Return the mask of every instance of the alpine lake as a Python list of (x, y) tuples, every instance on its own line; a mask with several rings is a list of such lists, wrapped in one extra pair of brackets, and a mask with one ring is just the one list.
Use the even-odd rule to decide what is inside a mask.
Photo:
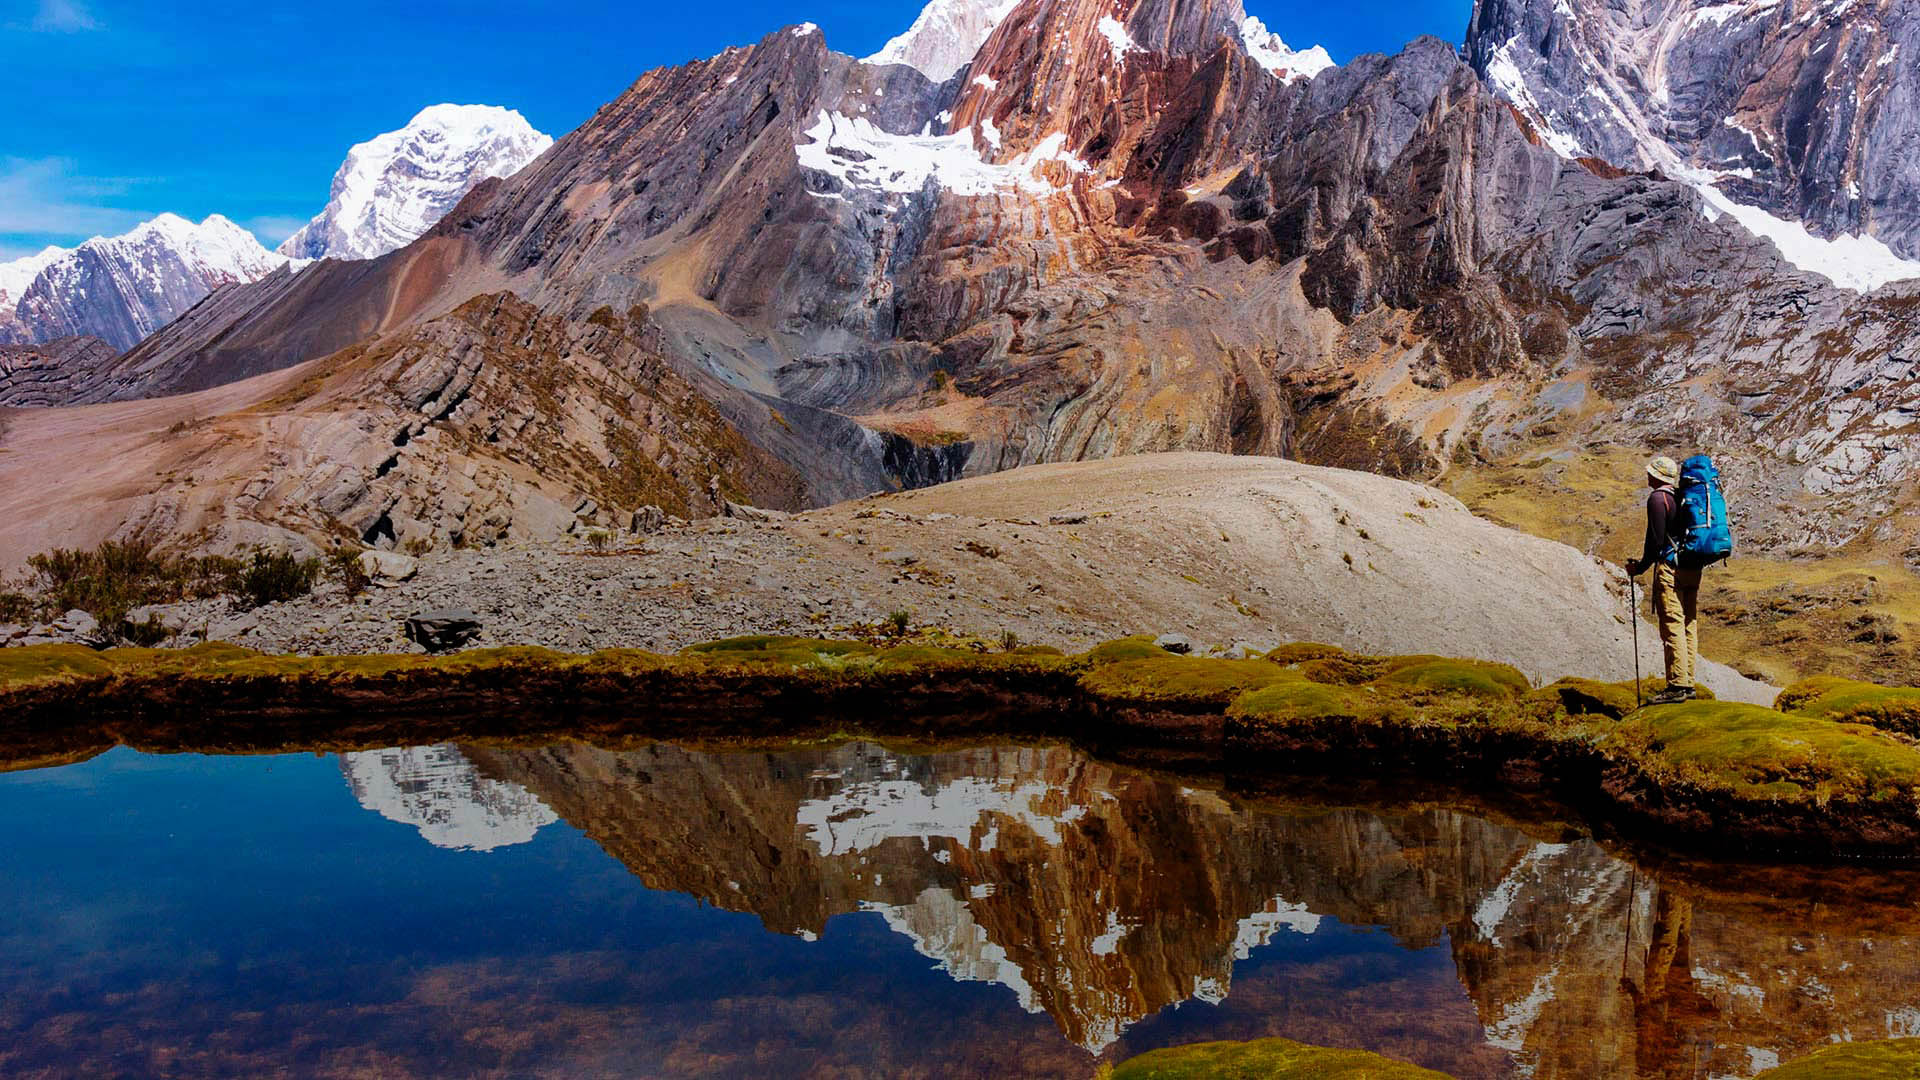
[(900, 746), (833, 740), (748, 749), (691, 745), (463, 742), (338, 753), (146, 754), (121, 746), (78, 761), (1, 773), (0, 1075), (1081, 1077), (1146, 1050), (1204, 1040), (1275, 1036), (1374, 1051), (1463, 1078), (1747, 1077), (1835, 1041), (1920, 1034), (1920, 872), (1892, 865), (1724, 866), (1639, 854), (1565, 825), (1391, 791), (1292, 790), (1111, 764), (1061, 744)]

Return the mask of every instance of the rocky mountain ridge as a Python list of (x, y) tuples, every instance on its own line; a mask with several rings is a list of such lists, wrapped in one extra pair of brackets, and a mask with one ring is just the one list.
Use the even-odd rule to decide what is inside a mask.
[(101, 373), (111, 366), (120, 354), (110, 345), (91, 335), (62, 337), (39, 345), (0, 345), (0, 408), (48, 407), (66, 404), (90, 393)]
[(266, 251), (250, 233), (216, 213), (197, 225), (173, 214), (163, 214), (118, 237), (92, 239), (67, 252), (55, 248), (8, 265), (15, 284), (30, 271), (32, 275), (12, 298), (0, 297), (0, 342), (27, 344), (78, 335), (98, 337), (117, 349), (129, 348), (213, 291), (227, 285), (254, 281), (286, 261)]
[(1920, 21), (1894, 0), (1755, 0), (1718, 4), (1649, 0), (1603, 5), (1587, 0), (1479, 0), (1466, 45), (1474, 66), (1529, 119), (1544, 140), (1569, 157), (1592, 156), (1626, 169), (1659, 170), (1694, 183), (1717, 211), (1730, 213), (1757, 234), (1774, 238), (1795, 262), (1855, 289), (1920, 276), (1920, 175), (1903, 149), (1916, 138), (1920, 72), (1911, 59), (1920, 42)]
[[(72, 249), (52, 248), (0, 265), (0, 344), (36, 344), (79, 334), (99, 338), (125, 352), (226, 286), (253, 283), (285, 267), (296, 272), (314, 259), (367, 260), (417, 239), (479, 182), (513, 173), (552, 144), (552, 138), (533, 130), (517, 112), (497, 107), (443, 104), (425, 108), (404, 127), (352, 147), (336, 175), (327, 209), (271, 253), (251, 233), (216, 213), (197, 225), (165, 213), (117, 237), (96, 237)], [(68, 404), (89, 400), (90, 378), (59, 379), (74, 386), (72, 397), (40, 397), (33, 404)]]
[[(343, 395), (381, 396), (377, 384), (339, 382), (363, 356), (480, 296), (512, 292), (545, 318), (571, 324), (644, 304), (662, 361), (747, 443), (781, 463), (784, 505), (810, 504), (1036, 463), (1182, 448), (1259, 453), (1425, 478), (1482, 458), (1607, 441), (1714, 451), (1741, 480), (1747, 542), (1762, 550), (1899, 533), (1912, 492), (1916, 284), (1892, 284), (1862, 296), (1797, 267), (1687, 180), (1558, 152), (1536, 122), (1439, 40), (1313, 72), (1277, 64), (1235, 0), (1137, 0), (1110, 10), (1064, 0), (1023, 0), (995, 22), (963, 69), (937, 84), (909, 65), (864, 63), (830, 51), (818, 27), (796, 26), (708, 59), (648, 73), (526, 170), (476, 187), (420, 241), (368, 263), (327, 263), (225, 293), (131, 352), (101, 385), (103, 400), (208, 387), (307, 361)], [(309, 454), (273, 429), (271, 454)], [(353, 526), (304, 519), (267, 525), (315, 530)]]

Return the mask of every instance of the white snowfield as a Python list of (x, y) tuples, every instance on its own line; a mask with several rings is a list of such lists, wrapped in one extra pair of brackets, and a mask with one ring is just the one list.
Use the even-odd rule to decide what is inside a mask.
[(1705, 199), (1704, 214), (1714, 221), (1725, 215), (1754, 236), (1771, 242), (1784, 259), (1799, 268), (1823, 276), (1838, 287), (1858, 292), (1869, 292), (1892, 282), (1920, 277), (1920, 261), (1902, 258), (1874, 236), (1843, 234), (1829, 239), (1813, 235), (1802, 223), (1778, 217), (1765, 210), (1736, 202), (1715, 185), (1724, 174), (1674, 165), (1674, 173), (1692, 184)]
[[(835, 177), (848, 187), (894, 194), (911, 194), (923, 190), (929, 182), (959, 195), (985, 195), (1008, 189), (1042, 194), (1056, 190), (1055, 183), (1040, 173), (1041, 166), (1051, 161), (1069, 172), (1086, 172), (1089, 166), (1064, 150), (1065, 134), (1050, 135), (1032, 149), (1004, 163), (988, 162), (977, 151), (971, 126), (943, 136), (926, 129), (914, 136), (887, 132), (865, 118), (822, 111), (794, 149), (802, 167)], [(998, 132), (988, 128), (981, 136), (990, 146), (998, 146)], [(817, 198), (842, 199), (840, 192), (813, 191)]]
[(425, 233), (476, 185), (487, 178), (510, 176), (552, 146), (553, 138), (532, 128), (519, 112), (498, 106), (441, 104), (422, 109), (406, 126), (353, 146), (333, 179), (329, 203), (321, 213), (282, 244), (278, 251), (290, 257), (372, 259), (404, 246)]

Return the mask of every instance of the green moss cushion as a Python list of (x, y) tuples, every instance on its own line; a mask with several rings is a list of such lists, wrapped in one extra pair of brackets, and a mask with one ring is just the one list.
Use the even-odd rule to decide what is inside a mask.
[(1407, 663), (1395, 667), (1377, 680), (1381, 685), (1432, 694), (1452, 694), (1483, 698), (1502, 699), (1525, 694), (1531, 690), (1531, 683), (1523, 674), (1509, 665), (1466, 660), (1410, 657)]
[(1825, 803), (1836, 800), (1876, 802), (1911, 801), (1920, 789), (1920, 748), (1872, 728), (1786, 714), (1754, 705), (1700, 701), (1643, 709), (1618, 726), (1607, 747), (1625, 752), (1656, 778), (1753, 800)]
[(1300, 676), (1263, 659), (1237, 660), (1175, 656), (1161, 651), (1160, 657), (1112, 662), (1095, 667), (1081, 679), (1082, 687), (1100, 697), (1122, 701), (1181, 702), (1223, 706), (1242, 693), (1285, 680), (1297, 680)]
[(1112, 1080), (1328, 1080), (1452, 1080), (1448, 1075), (1363, 1051), (1317, 1047), (1276, 1037), (1246, 1042), (1207, 1042), (1153, 1051), (1127, 1060), (1112, 1071)]
[(1883, 687), (1875, 684), (1831, 677), (1815, 677), (1796, 684), (1782, 693), (1775, 706), (1784, 711), (1840, 722), (1860, 723), (1910, 735), (1920, 735), (1920, 688)]

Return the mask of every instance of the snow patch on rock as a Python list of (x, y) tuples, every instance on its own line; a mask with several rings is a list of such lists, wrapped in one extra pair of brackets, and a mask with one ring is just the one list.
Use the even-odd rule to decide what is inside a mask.
[(1543, 141), (1548, 146), (1563, 157), (1575, 158), (1585, 155), (1581, 145), (1576, 139), (1553, 130), (1547, 122), (1545, 112), (1531, 91), (1525, 77), (1513, 60), (1509, 51), (1512, 43), (1508, 42), (1497, 50), (1487, 66), (1486, 74), (1509, 102), (1526, 114)]
[(1110, 15), (1100, 17), (1096, 24), (1096, 30), (1108, 41), (1115, 64), (1123, 63), (1127, 52), (1138, 51), (1138, 47), (1133, 41), (1124, 24)]
[(1681, 165), (1677, 160), (1669, 165), (1673, 173), (1689, 182), (1705, 199), (1704, 213), (1711, 221), (1726, 216), (1757, 238), (1771, 242), (1784, 259), (1800, 269), (1825, 277), (1837, 287), (1865, 293), (1892, 282), (1920, 278), (1920, 260), (1903, 259), (1877, 238), (1869, 235), (1843, 234), (1829, 239), (1813, 235), (1803, 223), (1778, 217), (1765, 210), (1737, 202), (1716, 186), (1718, 180), (1738, 173), (1706, 171)]
[(1320, 915), (1313, 913), (1302, 903), (1289, 901), (1282, 897), (1274, 897), (1263, 909), (1254, 912), (1239, 921), (1232, 953), (1235, 960), (1246, 960), (1254, 950), (1266, 945), (1282, 930), (1289, 930), (1302, 935), (1311, 935), (1317, 931), (1322, 920)]
[[(1001, 823), (1019, 823), (1050, 847), (1061, 843), (1060, 826), (1077, 820), (1086, 813), (1085, 807), (1067, 802), (1061, 789), (1042, 783), (1019, 783), (970, 777), (932, 788), (910, 780), (879, 780), (848, 785), (830, 796), (801, 804), (796, 821), (824, 857), (869, 850), (893, 838), (913, 838), (925, 843), (942, 838), (979, 852), (994, 848)], [(1057, 812), (1047, 808), (1057, 805), (1065, 807)]]
[[(1042, 175), (1042, 167), (1051, 163), (1070, 172), (1085, 172), (1090, 167), (1064, 150), (1065, 134), (1051, 134), (1032, 149), (1004, 163), (987, 162), (978, 151), (971, 126), (943, 136), (924, 129), (919, 135), (902, 135), (882, 130), (867, 118), (822, 111), (802, 136), (806, 141), (796, 144), (796, 155), (802, 167), (832, 176), (847, 186), (893, 194), (913, 194), (932, 184), (959, 195), (984, 195), (1010, 190), (1041, 194), (1056, 190), (1056, 184)], [(980, 137), (992, 146), (998, 147), (998, 131), (987, 130)], [(817, 197), (834, 198), (834, 192), (813, 192)]]

